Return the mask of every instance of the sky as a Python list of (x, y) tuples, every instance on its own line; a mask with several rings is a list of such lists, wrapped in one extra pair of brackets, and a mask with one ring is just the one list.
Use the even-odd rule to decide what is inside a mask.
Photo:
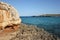
[(19, 13), (20, 16), (31, 16), (44, 14), (60, 14), (60, 0), (0, 0), (0, 1), (5, 2), (11, 5), (16, 8)]

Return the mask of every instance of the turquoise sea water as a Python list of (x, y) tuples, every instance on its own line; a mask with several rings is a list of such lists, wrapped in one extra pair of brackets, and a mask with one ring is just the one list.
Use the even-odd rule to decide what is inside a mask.
[(41, 28), (43, 28), (50, 33), (56, 34), (55, 35), (60, 37), (60, 17), (21, 17), (22, 21), (22, 23), (28, 24), (31, 25), (29, 24), (35, 25)]

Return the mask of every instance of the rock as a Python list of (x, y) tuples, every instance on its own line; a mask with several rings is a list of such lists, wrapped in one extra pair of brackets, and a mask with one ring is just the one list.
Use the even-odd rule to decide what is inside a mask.
[(0, 36), (0, 40), (10, 40), (15, 37), (18, 33), (18, 31), (14, 31), (16, 32), (11, 32), (10, 34), (10, 31), (8, 35), (7, 32), (4, 36), (3, 34), (1, 35)]
[(16, 37), (11, 38), (11, 40), (60, 40), (60, 38), (59, 38), (56, 36), (49, 33), (44, 30), (41, 29), (43, 28), (38, 28), (37, 26), (33, 26), (32, 24), (32, 26), (30, 25), (20, 24), (21, 27), (20, 27), (18, 31), (20, 32), (18, 33), (17, 33)]
[(19, 29), (19, 25), (21, 22), (21, 20), (16, 9), (10, 5), (6, 3), (2, 2), (0, 2), (0, 40), (9, 40), (17, 35), (18, 31), (17, 30)]
[[(5, 34), (4, 36), (3, 33), (0, 33), (1, 35), (0, 36), (0, 40), (60, 40), (60, 38), (59, 38), (56, 36), (49, 33), (44, 30), (40, 29), (42, 28), (38, 28), (35, 26), (28, 25), (22, 24), (19, 25), (22, 26), (17, 29), (19, 30), (14, 31), (8, 28), (6, 28), (4, 32)], [(5, 31), (10, 33), (6, 34), (8, 33), (5, 33)], [(13, 32), (8, 32), (11, 31)], [(7, 31), (8, 30), (10, 31)]]
[(21, 20), (16, 9), (12, 6), (6, 3), (2, 2), (0, 2), (0, 29), (3, 29), (8, 26), (13, 25), (17, 25), (21, 23)]

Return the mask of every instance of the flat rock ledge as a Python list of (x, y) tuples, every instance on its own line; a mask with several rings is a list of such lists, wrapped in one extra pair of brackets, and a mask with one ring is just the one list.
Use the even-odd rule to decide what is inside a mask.
[(7, 36), (4, 36), (0, 37), (0, 40), (60, 40), (60, 38), (56, 37), (56, 36), (49, 33), (45, 31), (43, 30), (45, 29), (39, 28), (35, 27), (37, 26), (23, 24), (21, 22), (19, 29), (14, 32), (7, 34), (5, 35)]

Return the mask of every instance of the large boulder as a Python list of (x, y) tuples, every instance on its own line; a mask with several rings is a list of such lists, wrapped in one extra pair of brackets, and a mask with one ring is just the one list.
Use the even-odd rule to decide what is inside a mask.
[(16, 9), (10, 5), (6, 4), (8, 3), (0, 2), (0, 29), (5, 29), (5, 28), (10, 26), (11, 25), (17, 25), (21, 23), (21, 20)]

